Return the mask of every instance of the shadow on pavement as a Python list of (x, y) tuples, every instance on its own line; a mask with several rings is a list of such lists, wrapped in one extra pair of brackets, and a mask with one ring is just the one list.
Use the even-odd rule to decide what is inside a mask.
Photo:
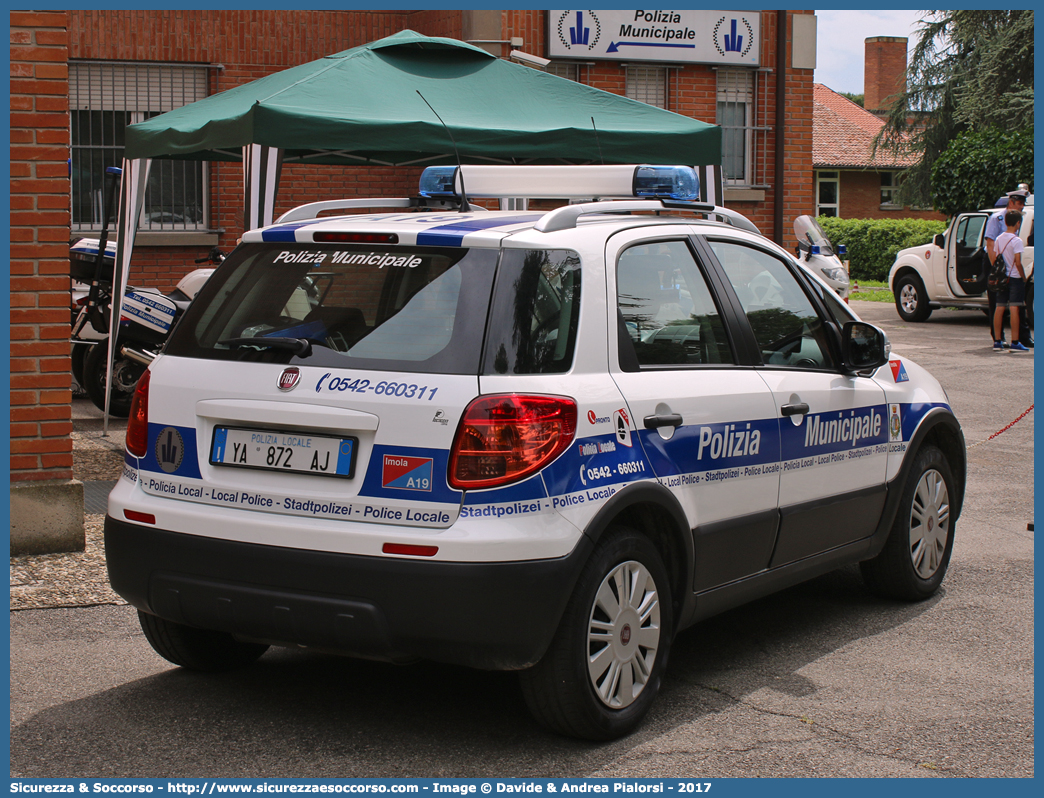
[(865, 591), (856, 568), (846, 568), (707, 621), (682, 633), (676, 640), (663, 689), (645, 724), (629, 738), (602, 746), (559, 737), (543, 730), (529, 717), (514, 674), (476, 671), (431, 663), (397, 666), (296, 650), (272, 649), (253, 667), (233, 674), (205, 675), (174, 669), (43, 710), (11, 729), (11, 775), (21, 777), (372, 777), (584, 776), (645, 742), (692, 720), (718, 712), (766, 686), (798, 696), (815, 692), (815, 686), (798, 673), (803, 667), (847, 644), (909, 622), (939, 600), (912, 605), (880, 601)]

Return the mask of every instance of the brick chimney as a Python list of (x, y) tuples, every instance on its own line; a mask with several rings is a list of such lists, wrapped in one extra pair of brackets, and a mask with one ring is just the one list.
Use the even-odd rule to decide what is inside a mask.
[(905, 89), (905, 76), (907, 64), (907, 54), (908, 38), (880, 36), (865, 38), (864, 89), (864, 109), (882, 116), (887, 113), (899, 92)]

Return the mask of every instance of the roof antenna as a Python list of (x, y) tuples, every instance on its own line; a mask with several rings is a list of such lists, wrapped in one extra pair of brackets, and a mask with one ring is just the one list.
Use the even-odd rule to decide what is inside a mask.
[(461, 199), (459, 212), (464, 213), (470, 211), (470, 206), (467, 199), (464, 181), (464, 176), (461, 161), (455, 140), (449, 128), (431, 105), (423, 96), (418, 89), (417, 93), (425, 103), (433, 112), (445, 129), (451, 140), (458, 164), (458, 172), (460, 176), (461, 188)]
[(605, 165), (604, 156), (603, 156), (597, 129), (593, 115), (591, 119), (593, 127), (601, 161), (601, 165)]

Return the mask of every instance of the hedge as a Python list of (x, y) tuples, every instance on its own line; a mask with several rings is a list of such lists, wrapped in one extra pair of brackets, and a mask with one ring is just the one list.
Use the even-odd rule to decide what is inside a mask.
[(885, 281), (898, 252), (903, 249), (929, 243), (937, 233), (945, 232), (947, 223), (943, 221), (916, 219), (845, 219), (820, 216), (817, 220), (833, 245), (846, 245), (851, 277), (856, 279)]

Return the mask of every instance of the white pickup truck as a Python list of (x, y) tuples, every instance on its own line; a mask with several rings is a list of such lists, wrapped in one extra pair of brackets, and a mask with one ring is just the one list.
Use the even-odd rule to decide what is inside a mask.
[[(975, 308), (986, 310), (988, 306), (986, 287), (987, 275), (984, 234), (987, 220), (998, 208), (958, 214), (944, 233), (936, 235), (932, 242), (900, 251), (890, 271), (888, 281), (900, 317), (907, 322), (922, 322), (928, 319), (933, 309), (941, 307)], [(1033, 239), (1033, 194), (1027, 200), (1019, 235), (1026, 245), (1023, 258), (1027, 279), (1027, 308), (1032, 309)], [(1032, 310), (1028, 310), (1030, 321), (1032, 325)]]

